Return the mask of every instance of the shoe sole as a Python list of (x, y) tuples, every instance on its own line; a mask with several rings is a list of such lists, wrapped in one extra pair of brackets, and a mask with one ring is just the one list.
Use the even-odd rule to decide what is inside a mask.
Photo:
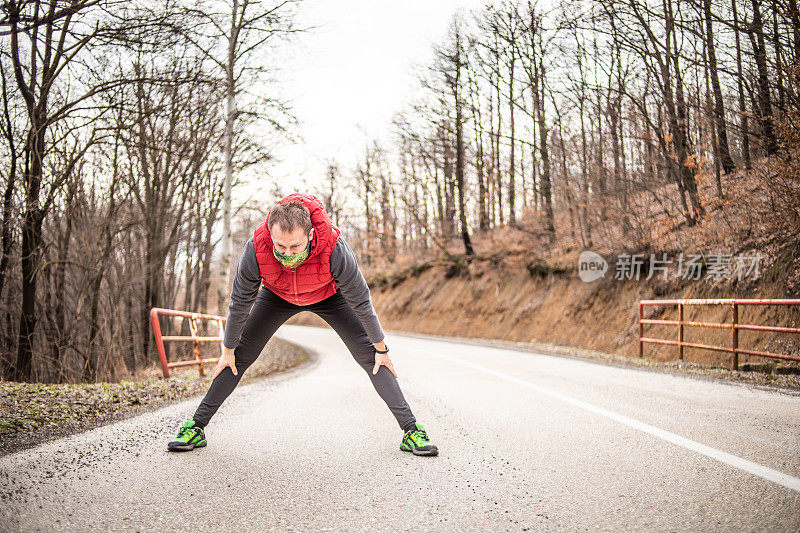
[(207, 445), (206, 441), (196, 445), (194, 444), (176, 445), (168, 444), (168, 451), (184, 452), (193, 450), (195, 448), (205, 447)]
[(438, 449), (428, 451), (412, 449), (404, 448), (402, 445), (400, 448), (401, 451), (410, 452), (418, 456), (438, 456)]

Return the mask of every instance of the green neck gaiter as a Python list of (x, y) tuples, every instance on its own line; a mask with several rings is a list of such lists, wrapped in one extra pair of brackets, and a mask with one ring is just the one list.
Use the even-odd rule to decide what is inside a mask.
[(294, 254), (283, 254), (277, 251), (273, 244), (273, 253), (276, 259), (283, 265), (288, 268), (295, 268), (301, 264), (307, 259), (310, 249), (310, 241), (306, 248), (301, 252)]

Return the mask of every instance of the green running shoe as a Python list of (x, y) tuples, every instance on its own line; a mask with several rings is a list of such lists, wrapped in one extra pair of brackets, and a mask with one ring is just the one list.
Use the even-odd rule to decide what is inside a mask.
[(434, 456), (438, 455), (438, 448), (429, 442), (427, 434), (424, 428), (420, 423), (416, 422), (416, 429), (405, 432), (403, 439), (400, 445), (400, 450), (411, 452), (416, 455), (427, 456)]
[(168, 443), (168, 451), (190, 451), (197, 447), (203, 447), (207, 445), (203, 429), (195, 426), (194, 420), (187, 420), (181, 427), (176, 438)]

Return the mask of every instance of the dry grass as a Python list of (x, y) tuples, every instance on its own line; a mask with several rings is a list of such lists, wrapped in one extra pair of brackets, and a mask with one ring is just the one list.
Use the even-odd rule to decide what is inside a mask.
[[(196, 368), (174, 371), (169, 379), (162, 379), (160, 368), (155, 366), (141, 372), (146, 376), (129, 381), (94, 383), (61, 384), (25, 383), (0, 381), (0, 455), (14, 452), (54, 438), (75, 433), (205, 392), (210, 384), (210, 368), (205, 377), (199, 376)], [(298, 347), (280, 339), (272, 339), (259, 358), (242, 377), (242, 382), (252, 381), (299, 364), (306, 360), (309, 355)]]

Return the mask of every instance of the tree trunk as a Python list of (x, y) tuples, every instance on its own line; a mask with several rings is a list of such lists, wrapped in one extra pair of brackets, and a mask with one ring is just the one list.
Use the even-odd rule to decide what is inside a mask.
[(503, 188), (501, 166), (501, 148), (500, 139), (502, 134), (501, 85), (501, 76), (499, 52), (499, 44), (495, 38), (495, 46), (497, 51), (496, 60), (496, 76), (497, 82), (496, 86), (497, 106), (497, 128), (495, 138), (495, 184), (495, 189), (497, 196), (496, 209), (499, 224), (504, 224), (503, 197)]
[(800, 61), (800, 10), (798, 10), (797, 0), (788, 0), (788, 12), (791, 23), (793, 38), (793, 44), (794, 62)]
[(758, 100), (757, 115), (761, 128), (762, 137), (764, 141), (766, 151), (768, 155), (774, 154), (777, 149), (777, 142), (772, 123), (772, 109), (770, 93), (765, 41), (759, 0), (752, 0), (753, 14), (753, 20), (750, 31), (748, 32), (754, 52), (754, 56), (758, 73), (757, 85), (758, 89)]
[(482, 119), (479, 102), (480, 96), (477, 91), (477, 84), (470, 83), (470, 88), (471, 108), (473, 117), (474, 131), (476, 141), (477, 157), (476, 163), (478, 186), (478, 219), (479, 228), (482, 232), (488, 230), (487, 195), (487, 191), (485, 173), (484, 148), (483, 140), (484, 134), (482, 127)]
[(442, 132), (441, 142), (442, 140), (443, 162), (444, 188), (445, 209), (444, 220), (444, 236), (448, 239), (455, 235), (455, 219), (456, 215), (455, 194), (455, 179), (453, 165), (452, 149), (447, 139)]
[(782, 45), (781, 47), (778, 19), (778, 14), (780, 9), (776, 0), (772, 0), (773, 24), (773, 43), (775, 55), (775, 70), (777, 78), (778, 104), (778, 109), (781, 113), (785, 110), (784, 77), (785, 73), (784, 71)]
[(579, 213), (579, 224), (582, 244), (584, 248), (589, 248), (593, 246), (591, 234), (591, 227), (588, 218), (587, 208), (589, 201), (588, 155), (586, 128), (584, 119), (585, 97), (583, 92), (586, 88), (582, 85), (581, 89), (582, 93), (579, 97), (579, 110), (581, 130), (581, 199)]
[[(677, 157), (677, 170), (680, 174), (680, 179), (692, 205), (692, 214), (687, 217), (688, 224), (695, 224), (704, 214), (704, 209), (699, 198), (695, 173), (696, 165), (690, 160), (695, 158), (689, 137), (689, 129), (680, 68), (672, 10), (672, 0), (667, 1), (668, 9), (666, 54), (667, 62), (672, 62), (675, 75), (675, 92), (673, 97), (670, 77), (667, 69), (667, 75), (665, 79), (667, 111), (670, 117), (670, 124)], [(672, 49), (669, 41), (672, 37)]]
[(715, 48), (713, 32), (711, 5), (711, 0), (704, 0), (704, 7), (706, 23), (706, 47), (708, 59), (709, 72), (714, 98), (714, 117), (716, 129), (717, 145), (720, 161), (723, 171), (727, 174), (733, 171), (735, 167), (730, 152), (727, 133), (727, 127), (724, 114), (724, 108), (723, 97), (719, 80)]
[[(13, 241), (12, 232), (12, 204), (14, 191), (16, 186), (17, 166), (17, 150), (13, 133), (5, 70), (1, 70), (0, 75), (2, 82), (3, 114), (3, 119), (6, 124), (8, 148), (8, 174), (2, 201), (2, 227), (0, 231), (2, 243), (0, 247), (0, 300), (2, 298)], [(0, 376), (10, 376), (10, 367), (0, 368)], [(0, 365), (8, 363), (4, 357), (0, 361)]]
[(511, 56), (509, 66), (509, 125), (510, 129), (509, 136), (510, 144), (509, 167), (508, 199), (509, 213), (509, 224), (513, 226), (516, 222), (515, 209), (515, 124), (514, 101), (514, 82), (515, 62), (516, 56), (513, 46), (510, 50)]
[(749, 139), (749, 121), (746, 107), (743, 81), (742, 60), (738, 13), (736, 4), (737, 0), (731, 0), (732, 10), (734, 21), (734, 28), (737, 71), (737, 82), (739, 109), (741, 125), (742, 156), (747, 170), (751, 170), (752, 166), (751, 159)]
[(104, 266), (99, 272), (92, 276), (90, 288), (89, 333), (88, 340), (88, 344), (82, 379), (88, 382), (96, 382), (98, 375), (98, 368), (95, 343), (99, 329), (98, 312), (98, 305), (100, 292), (100, 288), (102, 283)]
[(543, 204), (544, 212), (544, 229), (549, 235), (548, 239), (551, 244), (555, 241), (554, 217), (552, 206), (551, 173), (549, 151), (547, 143), (547, 131), (544, 104), (544, 66), (540, 56), (538, 66), (534, 75), (534, 84), (533, 89), (534, 103), (538, 124), (540, 148), (542, 164), (542, 172), (540, 182), (540, 196)]
[(30, 115), (31, 123), (25, 148), (25, 159), (31, 162), (25, 174), (26, 189), (22, 229), (21, 261), (22, 295), (16, 368), (14, 379), (18, 381), (31, 381), (33, 377), (33, 338), (37, 324), (36, 308), (37, 286), (37, 276), (39, 272), (42, 244), (42, 230), (43, 214), (39, 204), (39, 193), (42, 180), (45, 133), (45, 118), (42, 112), (46, 101), (42, 99)]
[(465, 170), (465, 153), (463, 135), (463, 104), (461, 96), (461, 89), (460, 85), (462, 64), (460, 34), (456, 32), (455, 53), (455, 60), (456, 74), (453, 86), (454, 97), (456, 112), (456, 184), (458, 191), (458, 199), (459, 217), (461, 233), (466, 255), (470, 256), (474, 255), (467, 222), (465, 194), (465, 180), (464, 176)]
[[(62, 382), (63, 376), (63, 361), (61, 356), (64, 344), (63, 338), (66, 327), (66, 314), (64, 306), (66, 295), (65, 277), (66, 273), (66, 261), (68, 260), (74, 214), (73, 209), (75, 191), (72, 186), (67, 194), (67, 205), (64, 218), (66, 226), (65, 231), (58, 244), (59, 248), (59, 261), (55, 268), (55, 287), (53, 288), (55, 299), (53, 320), (56, 325), (55, 331), (51, 341), (51, 349), (53, 361), (57, 373), (56, 382)], [(76, 179), (75, 187), (79, 186)]]
[(226, 115), (223, 145), (223, 153), (225, 174), (223, 188), (223, 231), (222, 240), (223, 248), (220, 266), (221, 272), (219, 291), (219, 309), (223, 309), (229, 298), (231, 283), (230, 275), (232, 263), (231, 194), (233, 165), (232, 158), (233, 131), (235, 116), (235, 88), (233, 78), (233, 65), (229, 65), (227, 73), (226, 96)]

